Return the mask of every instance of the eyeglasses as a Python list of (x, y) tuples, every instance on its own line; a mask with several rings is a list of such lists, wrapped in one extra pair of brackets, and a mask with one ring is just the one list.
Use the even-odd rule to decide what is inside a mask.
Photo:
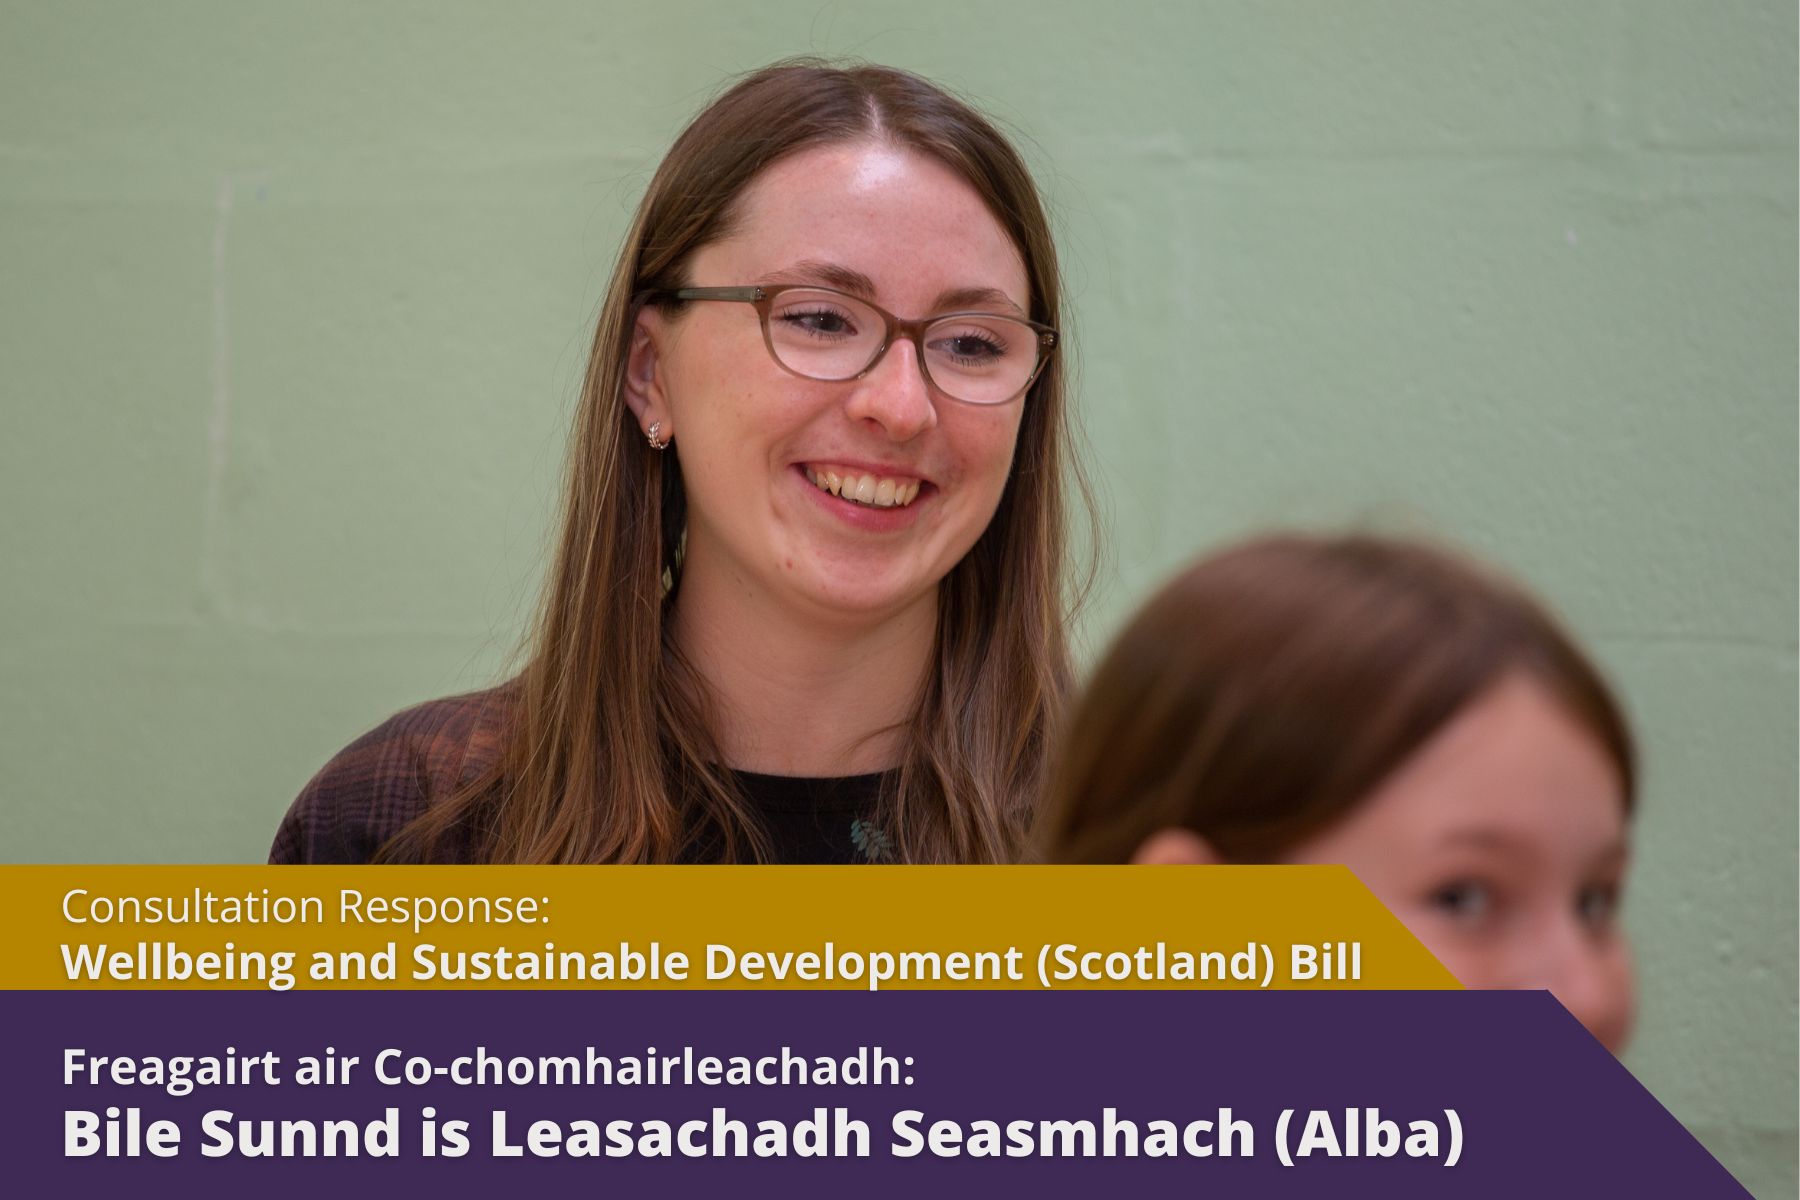
[(777, 364), (794, 375), (820, 381), (845, 381), (867, 375), (896, 341), (910, 338), (917, 348), (921, 370), (928, 384), (947, 397), (973, 405), (1001, 405), (1022, 396), (1041, 371), (1058, 339), (1055, 330), (1044, 324), (1001, 314), (963, 311), (914, 321), (903, 320), (867, 301), (834, 289), (805, 285), (682, 288), (648, 295), (645, 300), (746, 302), (754, 305), (760, 316), (766, 346)]

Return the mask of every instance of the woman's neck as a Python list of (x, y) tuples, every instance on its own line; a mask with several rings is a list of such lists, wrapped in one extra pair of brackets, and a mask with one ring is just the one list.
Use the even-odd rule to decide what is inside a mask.
[(930, 593), (904, 610), (870, 621), (820, 620), (739, 592), (724, 597), (702, 577), (684, 577), (673, 615), (675, 643), (709, 689), (718, 725), (713, 731), (727, 767), (768, 774), (822, 777), (869, 773), (889, 769), (900, 762), (907, 732), (932, 655), (937, 620), (936, 597)]

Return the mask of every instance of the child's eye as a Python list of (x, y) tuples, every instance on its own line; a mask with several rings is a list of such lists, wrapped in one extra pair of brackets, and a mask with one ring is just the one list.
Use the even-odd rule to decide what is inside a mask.
[(1578, 895), (1576, 907), (1580, 919), (1591, 928), (1604, 929), (1610, 926), (1617, 917), (1620, 895), (1618, 886), (1610, 884), (1597, 884), (1584, 887)]
[(1487, 884), (1471, 880), (1460, 880), (1443, 885), (1433, 892), (1430, 899), (1434, 907), (1459, 922), (1472, 925), (1487, 919), (1493, 905), (1493, 891)]

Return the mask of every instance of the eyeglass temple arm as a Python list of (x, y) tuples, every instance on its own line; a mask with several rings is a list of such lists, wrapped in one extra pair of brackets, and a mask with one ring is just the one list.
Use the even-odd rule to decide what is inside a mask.
[(676, 289), (666, 294), (675, 299), (686, 301), (703, 301), (708, 300), (750, 302), (760, 301), (766, 297), (765, 289), (760, 286), (735, 286), (733, 287), (701, 287)]

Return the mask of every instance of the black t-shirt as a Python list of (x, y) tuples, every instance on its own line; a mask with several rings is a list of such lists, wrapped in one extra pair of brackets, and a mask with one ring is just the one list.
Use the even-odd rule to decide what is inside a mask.
[(838, 864), (896, 861), (887, 835), (873, 822), (884, 774), (828, 778), (803, 778), (732, 772), (743, 795), (759, 816), (771, 844), (774, 862)]

